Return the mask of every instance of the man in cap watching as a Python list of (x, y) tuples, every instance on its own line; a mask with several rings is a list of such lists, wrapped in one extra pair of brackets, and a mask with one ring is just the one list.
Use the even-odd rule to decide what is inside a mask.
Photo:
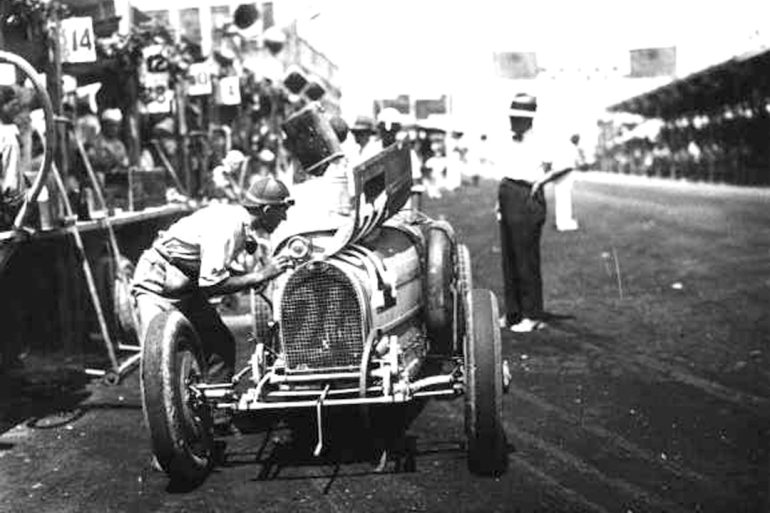
[(498, 197), (498, 217), (500, 229), (506, 313), (501, 323), (512, 331), (519, 333), (528, 332), (545, 327), (542, 319), (544, 314), (540, 254), (540, 241), (546, 217), (546, 204), (543, 189), (545, 185), (572, 170), (575, 164), (572, 153), (566, 144), (545, 148), (532, 129), (537, 107), (536, 97), (519, 93), (510, 104), (509, 117), (512, 140), (504, 153), (503, 166), (504, 177), (500, 183)]
[(127, 151), (125, 146), (119, 136), (123, 117), (120, 109), (107, 109), (101, 115), (101, 132), (99, 133), (88, 151), (88, 155), (92, 165), (97, 172), (108, 173), (128, 166), (129, 162)]
[(215, 309), (208, 301), (210, 297), (221, 296), (264, 285), (290, 267), (293, 262), (286, 256), (267, 257), (261, 266), (257, 265), (252, 269), (240, 269), (237, 260), (244, 252), (253, 256), (258, 248), (286, 217), (286, 211), (293, 203), (285, 184), (271, 177), (265, 177), (256, 181), (245, 193), (240, 205), (214, 203), (178, 221), (165, 231), (160, 232), (150, 248), (143, 253), (138, 262), (132, 286), (132, 294), (136, 300), (139, 317), (140, 338), (143, 342), (150, 322), (160, 312), (176, 308), (190, 320), (200, 337), (208, 364), (208, 382), (227, 382), (232, 378), (235, 364), (235, 340)]

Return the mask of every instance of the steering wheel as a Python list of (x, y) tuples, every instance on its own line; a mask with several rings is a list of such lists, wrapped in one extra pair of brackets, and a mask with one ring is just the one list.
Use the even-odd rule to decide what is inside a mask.
[(29, 210), (29, 205), (35, 202), (45, 182), (52, 165), (54, 134), (54, 114), (51, 100), (45, 85), (41, 81), (37, 72), (29, 62), (16, 54), (5, 51), (0, 51), (0, 63), (10, 63), (17, 67), (28, 77), (41, 101), (44, 116), (45, 126), (43, 153), (43, 158), (39, 169), (30, 190), (25, 195), (25, 200), (15, 218), (13, 226), (14, 231), (20, 229)]

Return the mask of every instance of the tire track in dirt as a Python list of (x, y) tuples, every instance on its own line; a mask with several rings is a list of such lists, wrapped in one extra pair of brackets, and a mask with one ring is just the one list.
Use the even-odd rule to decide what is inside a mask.
[[(591, 501), (582, 495), (571, 489), (565, 486), (557, 480), (530, 463), (524, 458), (513, 454), (509, 456), (509, 461), (533, 475), (546, 484), (557, 491), (558, 494), (568, 499), (570, 505), (581, 507), (579, 511), (583, 511), (597, 513), (610, 513), (607, 509)], [(569, 511), (575, 511), (571, 507)]]
[(515, 386), (511, 385), (508, 394), (534, 405), (538, 408), (557, 417), (566, 425), (578, 428), (598, 438), (605, 440), (627, 454), (655, 468), (666, 472), (677, 478), (684, 478), (691, 482), (707, 487), (714, 484), (713, 480), (693, 470), (671, 461), (662, 461), (658, 455), (633, 443), (622, 436), (599, 425), (583, 421), (576, 416), (559, 407), (548, 402), (534, 394)]
[[(520, 455), (515, 450), (508, 455), (509, 463), (533, 476), (539, 482), (547, 486), (548, 501), (554, 503), (553, 505), (559, 509), (545, 509), (545, 511), (576, 511), (580, 512), (605, 513), (612, 511), (604, 508), (549, 474), (538, 466), (532, 463), (530, 459)], [(452, 405), (440, 400), (437, 404), (442, 411), (449, 417), (458, 414)], [(504, 422), (505, 433), (510, 434), (510, 424)], [(510, 474), (514, 470), (510, 468), (506, 471)]]
[(580, 485), (580, 489), (585, 491), (590, 490), (597, 494), (603, 499), (614, 503), (610, 510), (619, 511), (621, 507), (633, 510), (632, 504), (639, 506), (644, 511), (652, 510), (673, 513), (686, 513), (686, 509), (635, 485), (625, 480), (607, 475), (584, 460), (538, 437), (509, 424), (505, 426), (507, 435), (512, 438), (519, 451), (528, 453), (528, 460), (537, 458), (540, 468), (545, 465), (551, 467), (551, 472), (568, 473), (563, 477)]
[[(552, 328), (575, 336), (580, 347), (588, 351), (603, 353), (612, 359), (617, 365), (647, 377), (651, 371), (663, 378), (683, 384), (696, 389), (709, 395), (755, 414), (767, 410), (770, 405), (770, 399), (734, 389), (715, 381), (697, 376), (680, 368), (643, 355), (630, 352), (620, 354), (609, 347), (612, 341), (610, 337), (587, 330), (553, 323)], [(585, 339), (600, 340), (608, 344), (597, 344), (585, 341)]]

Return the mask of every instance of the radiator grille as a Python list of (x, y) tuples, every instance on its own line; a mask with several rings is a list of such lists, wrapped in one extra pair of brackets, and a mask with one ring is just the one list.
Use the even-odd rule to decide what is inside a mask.
[(281, 330), (288, 371), (319, 370), (360, 365), (363, 347), (363, 331), (362, 314), (353, 285), (345, 274), (337, 268), (324, 262), (304, 266), (296, 271), (287, 283), (281, 301)]

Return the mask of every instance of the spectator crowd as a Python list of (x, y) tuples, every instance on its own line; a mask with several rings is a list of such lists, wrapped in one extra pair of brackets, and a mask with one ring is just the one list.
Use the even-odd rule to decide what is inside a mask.
[[(699, 181), (748, 185), (770, 184), (770, 152), (767, 142), (770, 135), (770, 116), (766, 109), (753, 109), (746, 107), (725, 109), (721, 112), (658, 122), (646, 121), (639, 124), (601, 122), (602, 134), (596, 153), (602, 170), (609, 172)], [(654, 126), (654, 130), (639, 130), (644, 126)]]

